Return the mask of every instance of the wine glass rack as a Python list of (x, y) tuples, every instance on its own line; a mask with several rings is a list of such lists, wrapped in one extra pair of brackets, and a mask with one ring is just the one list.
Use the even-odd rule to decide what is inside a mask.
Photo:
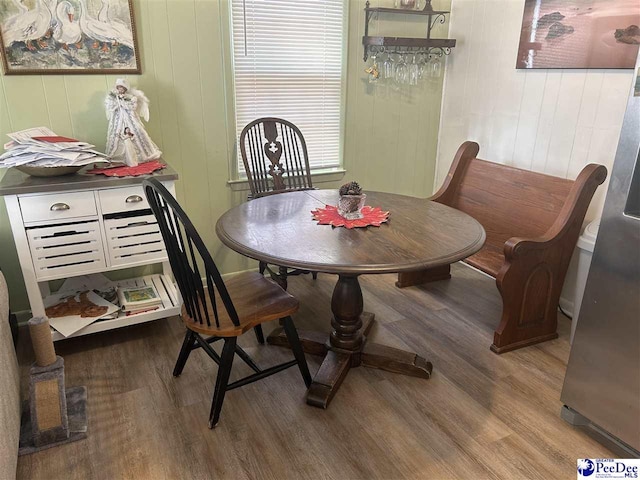
[[(370, 7), (370, 2), (367, 0), (365, 9), (365, 29), (362, 41), (364, 48), (364, 62), (368, 59), (370, 53), (383, 51), (424, 53), (437, 56), (448, 55), (456, 44), (456, 39), (431, 38), (432, 31), (436, 24), (444, 24), (449, 11), (435, 11), (431, 5), (431, 0), (427, 0), (423, 9), (415, 10), (399, 8), (377, 7)], [(428, 17), (426, 38), (416, 38), (381, 36), (369, 36), (369, 23), (373, 17), (381, 14), (396, 14), (424, 16)]]

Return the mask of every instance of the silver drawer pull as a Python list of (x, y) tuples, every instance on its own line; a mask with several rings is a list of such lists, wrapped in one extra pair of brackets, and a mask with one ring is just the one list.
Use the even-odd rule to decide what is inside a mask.
[(51, 204), (50, 211), (60, 211), (69, 210), (70, 208), (71, 207), (67, 204), (63, 203), (56, 203), (52, 205)]
[(144, 201), (142, 200), (144, 199), (140, 196), (138, 195), (130, 195), (132, 196), (128, 196), (125, 200), (126, 203), (136, 203)]

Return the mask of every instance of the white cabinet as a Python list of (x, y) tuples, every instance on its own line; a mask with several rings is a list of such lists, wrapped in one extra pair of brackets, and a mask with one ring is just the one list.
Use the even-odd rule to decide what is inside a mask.
[[(104, 272), (157, 263), (163, 265), (163, 275), (153, 275), (122, 281), (125, 285), (155, 284), (163, 300), (163, 307), (154, 311), (95, 323), (78, 332), (74, 336), (97, 332), (180, 314), (180, 299), (173, 283), (164, 244), (158, 226), (145, 197), (140, 179), (124, 179), (74, 178), (65, 181), (57, 178), (52, 182), (45, 179), (22, 178), (9, 171), (0, 184), (0, 194), (4, 196), (33, 316), (45, 316), (43, 297), (49, 294), (49, 281), (93, 273)], [(170, 170), (159, 178), (170, 192), (174, 193), (175, 172)], [(56, 332), (53, 340), (65, 338)], [(56, 191), (55, 181), (59, 183), (60, 190)]]

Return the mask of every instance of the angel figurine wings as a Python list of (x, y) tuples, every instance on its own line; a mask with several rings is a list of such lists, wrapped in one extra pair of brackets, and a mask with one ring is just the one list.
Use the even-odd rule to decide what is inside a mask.
[(135, 166), (142, 162), (158, 159), (162, 153), (154, 142), (150, 138), (143, 125), (141, 118), (149, 122), (149, 101), (142, 91), (130, 87), (127, 81), (123, 79), (117, 79), (113, 90), (108, 93), (105, 102), (107, 118), (109, 122), (107, 137), (106, 155), (113, 160), (122, 161), (129, 166)]

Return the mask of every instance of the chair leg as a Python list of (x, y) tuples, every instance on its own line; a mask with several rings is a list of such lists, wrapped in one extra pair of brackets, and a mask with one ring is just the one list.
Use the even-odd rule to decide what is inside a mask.
[(280, 266), (279, 269), (277, 277), (278, 277), (277, 283), (286, 291), (288, 287), (287, 274), (287, 268), (285, 267)]
[(265, 343), (264, 335), (262, 327), (262, 325), (256, 325), (258, 326), (254, 327), (254, 332), (257, 340), (259, 344), (264, 345)]
[(259, 273), (263, 275), (266, 269), (267, 265), (265, 262), (260, 261), (259, 264)]
[(236, 341), (237, 341), (236, 337), (226, 338), (224, 345), (215, 386), (210, 415), (209, 420), (209, 428), (214, 428), (218, 423), (222, 406), (226, 391), (235, 353)]
[(261, 372), (260, 368), (246, 352), (238, 345), (236, 345), (235, 350), (237, 355), (253, 370), (257, 373)]
[(313, 271), (312, 273), (311, 271), (312, 275), (313, 280), (317, 280), (318, 272)]
[(193, 331), (187, 329), (180, 352), (173, 371), (173, 376), (176, 377), (180, 376), (182, 372), (188, 358), (192, 350), (193, 345), (195, 340)]
[(287, 339), (292, 350), (307, 388), (309, 388), (312, 382), (312, 379), (308, 367), (304, 353), (303, 348), (298, 336), (297, 331), (291, 317), (290, 316), (282, 319), (285, 332)]

